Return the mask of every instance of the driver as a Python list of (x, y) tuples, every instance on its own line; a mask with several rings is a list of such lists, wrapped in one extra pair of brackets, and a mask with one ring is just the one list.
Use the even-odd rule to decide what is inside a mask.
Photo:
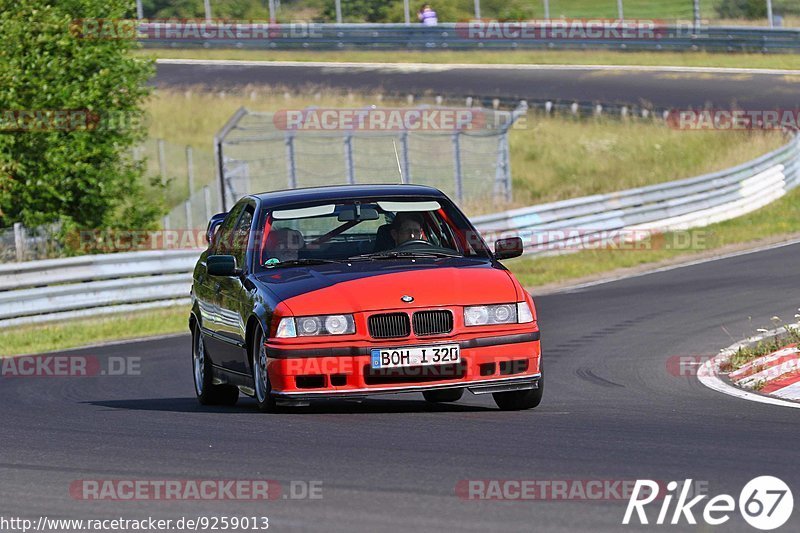
[(413, 212), (400, 212), (395, 216), (390, 228), (390, 233), (395, 242), (396, 247), (406, 242), (416, 240), (426, 240), (422, 229), (423, 225), (423, 217), (419, 213)]

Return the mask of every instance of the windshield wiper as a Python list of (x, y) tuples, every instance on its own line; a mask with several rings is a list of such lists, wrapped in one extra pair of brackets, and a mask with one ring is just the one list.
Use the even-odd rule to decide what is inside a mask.
[(376, 252), (354, 256), (347, 259), (384, 259), (407, 258), (460, 258), (464, 256), (456, 253), (452, 253), (436, 251), (386, 251), (384, 252)]
[(318, 258), (304, 258), (300, 259), (295, 259), (273, 263), (271, 264), (268, 262), (263, 265), (264, 267), (271, 268), (293, 266), (315, 265), (320, 264), (338, 263), (347, 262), (344, 260), (338, 260)]

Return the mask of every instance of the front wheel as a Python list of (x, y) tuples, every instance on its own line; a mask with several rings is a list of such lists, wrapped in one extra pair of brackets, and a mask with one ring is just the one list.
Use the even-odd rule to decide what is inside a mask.
[(493, 396), (495, 402), (501, 410), (523, 410), (536, 408), (541, 403), (543, 392), (543, 375), (538, 382), (538, 388), (516, 391), (494, 393)]
[(213, 385), (213, 371), (209, 357), (206, 353), (204, 341), (199, 326), (195, 326), (193, 330), (192, 357), (195, 389), (198, 400), (201, 405), (226, 405), (231, 406), (237, 404), (239, 392), (237, 387), (225, 384)]
[(457, 402), (462, 396), (465, 389), (447, 389), (445, 390), (438, 390), (424, 391), (423, 395), (426, 401), (436, 403)]
[(255, 396), (259, 410), (263, 412), (275, 412), (277, 409), (275, 400), (271, 393), (271, 385), (269, 379), (267, 367), (267, 354), (262, 331), (260, 326), (254, 336), (253, 346), (251, 348), (251, 362), (253, 373)]

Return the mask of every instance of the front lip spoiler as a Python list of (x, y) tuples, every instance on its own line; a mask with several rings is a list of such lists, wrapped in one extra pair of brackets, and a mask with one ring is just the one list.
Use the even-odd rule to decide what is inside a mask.
[(360, 389), (280, 392), (273, 392), (273, 396), (278, 400), (282, 399), (302, 401), (329, 399), (361, 399), (370, 395), (403, 393), (450, 389), (464, 388), (475, 394), (484, 394), (534, 389), (538, 388), (541, 373), (529, 375), (478, 381), (406, 386), (374, 387)]

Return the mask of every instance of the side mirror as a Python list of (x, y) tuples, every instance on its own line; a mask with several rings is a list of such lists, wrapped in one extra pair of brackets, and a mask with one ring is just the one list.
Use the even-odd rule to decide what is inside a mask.
[(499, 260), (513, 258), (521, 256), (523, 252), (523, 243), (521, 237), (511, 237), (513, 238), (500, 239), (496, 241), (494, 246), (495, 250), (495, 258)]
[(230, 255), (211, 255), (206, 258), (207, 271), (209, 275), (216, 276), (222, 276), (227, 277), (238, 276), (243, 272), (237, 268), (235, 257)]
[(208, 223), (206, 235), (209, 245), (213, 244), (213, 240), (217, 229), (222, 223), (226, 217), (228, 213), (224, 212), (213, 215)]

